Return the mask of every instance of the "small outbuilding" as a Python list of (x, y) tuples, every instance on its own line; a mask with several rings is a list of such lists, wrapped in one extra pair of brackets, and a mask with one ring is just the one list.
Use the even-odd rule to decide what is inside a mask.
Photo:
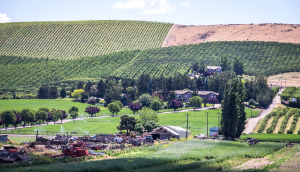
[(215, 134), (218, 134), (219, 128), (220, 127), (212, 127), (211, 129), (210, 127), (210, 131), (209, 135), (212, 136)]
[(3, 142), (7, 142), (7, 136), (9, 135), (0, 135), (0, 141)]
[(187, 136), (190, 136), (191, 134), (191, 132), (180, 127), (174, 126), (164, 126), (154, 129), (153, 131), (147, 134), (153, 135), (152, 136), (154, 140), (159, 139), (166, 139), (177, 138), (175, 139), (185, 138), (187, 133)]

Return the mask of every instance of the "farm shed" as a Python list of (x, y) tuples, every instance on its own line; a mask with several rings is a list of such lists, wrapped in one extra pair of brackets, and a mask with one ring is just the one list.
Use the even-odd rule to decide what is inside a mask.
[(213, 127), (209, 129), (211, 130), (210, 131), (209, 135), (212, 136), (215, 134), (219, 134), (218, 133), (219, 128), (217, 127)]
[(159, 139), (165, 139), (176, 138), (176, 139), (185, 138), (187, 132), (188, 136), (192, 133), (191, 132), (184, 129), (180, 127), (174, 126), (163, 126), (155, 129), (151, 132), (148, 134), (152, 135), (154, 140)]
[(0, 141), (3, 142), (7, 142), (7, 136), (9, 135), (0, 135)]

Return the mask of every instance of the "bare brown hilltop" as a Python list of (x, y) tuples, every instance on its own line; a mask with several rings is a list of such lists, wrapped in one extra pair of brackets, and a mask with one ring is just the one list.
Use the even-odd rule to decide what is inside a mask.
[(192, 44), (196, 44), (204, 42), (217, 41), (271, 41), (289, 43), (300, 43), (300, 25), (292, 24), (279, 24), (275, 23), (273, 24), (243, 24), (239, 25), (235, 24), (225, 25), (214, 25), (198, 26), (194, 26), (180, 25), (174, 24), (169, 31), (161, 47), (166, 47), (183, 45)]

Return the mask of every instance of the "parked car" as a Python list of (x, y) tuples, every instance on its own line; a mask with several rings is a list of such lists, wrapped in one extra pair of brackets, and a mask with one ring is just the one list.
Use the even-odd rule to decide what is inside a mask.
[(195, 136), (195, 138), (202, 139), (202, 138), (206, 138), (207, 137), (203, 134), (198, 134), (200, 135)]

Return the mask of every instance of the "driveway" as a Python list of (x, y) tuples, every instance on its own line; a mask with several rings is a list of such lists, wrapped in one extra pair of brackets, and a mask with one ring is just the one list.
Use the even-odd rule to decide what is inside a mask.
[(281, 97), (277, 95), (280, 94), (281, 94), (284, 89), (280, 89), (278, 93), (275, 98), (269, 106), (269, 107), (265, 109), (264, 108), (262, 112), (258, 117), (254, 118), (249, 118), (248, 122), (246, 123), (245, 128), (243, 132), (244, 133), (248, 134), (252, 132), (254, 128), (260, 119), (264, 118), (267, 114), (271, 113), (277, 103), (281, 103), (280, 98)]

